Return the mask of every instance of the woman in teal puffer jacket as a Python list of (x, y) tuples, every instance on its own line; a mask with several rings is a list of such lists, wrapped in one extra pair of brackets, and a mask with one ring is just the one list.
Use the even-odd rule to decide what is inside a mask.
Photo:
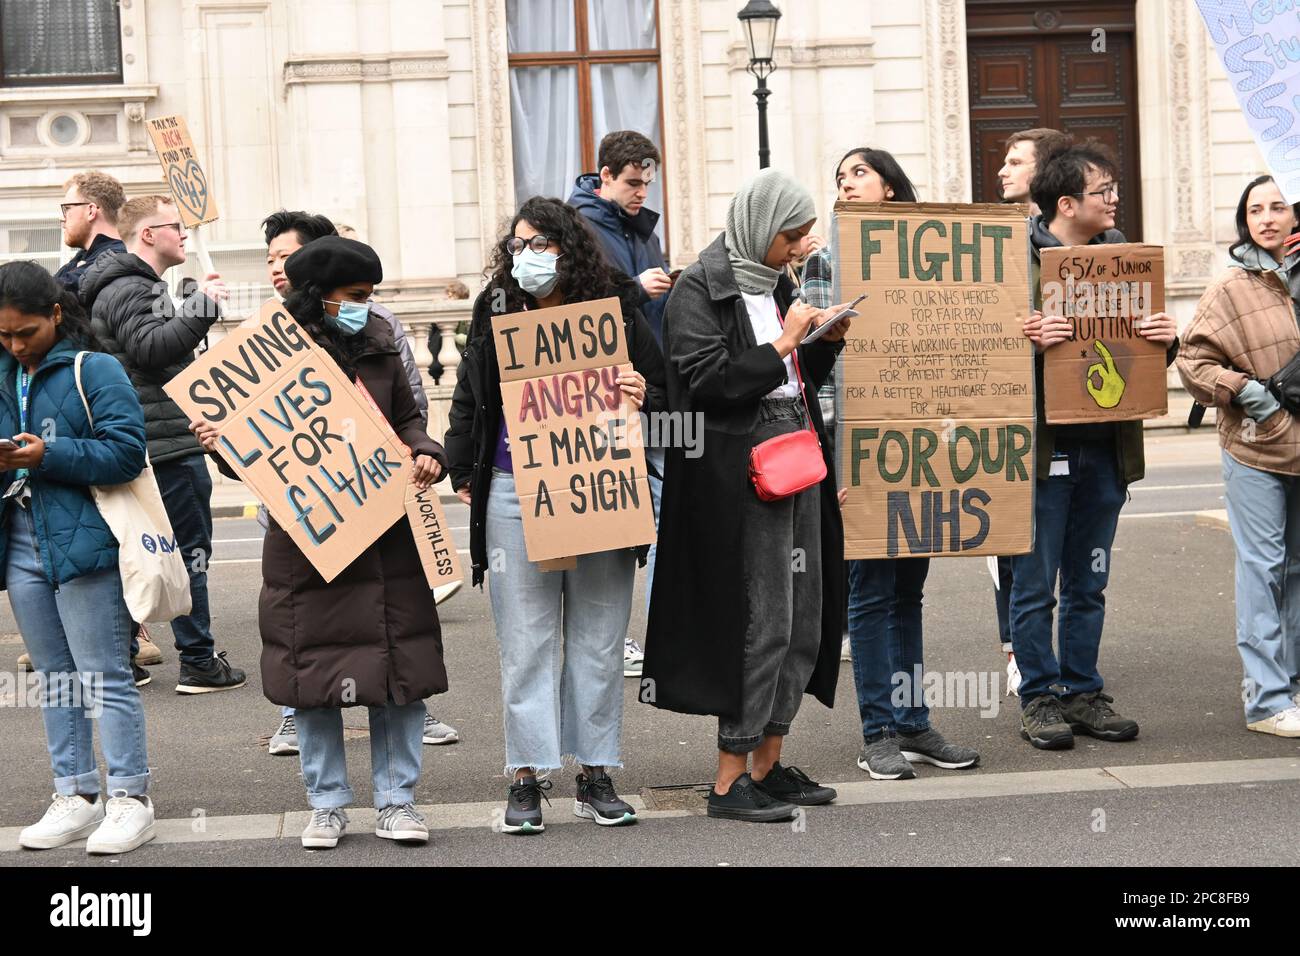
[[(93, 351), (83, 359), (82, 379), (94, 426), (90, 422), (75, 380), (74, 363), (78, 352), (95, 346), (82, 310), (36, 262), (13, 262), (0, 267), (0, 489), (0, 588), (6, 590), (41, 690), (41, 703), (56, 792), (42, 820), (22, 831), (18, 842), (31, 849), (55, 848), (86, 837), (88, 853), (124, 853), (154, 838), (154, 811), (146, 791), (149, 783), (143, 709), (129, 663), (130, 618), (122, 594), (117, 544), (92, 499), (90, 486), (122, 484), (138, 477), (145, 464), (145, 428), (140, 402), (122, 366), (111, 356)], [(99, 718), (110, 799), (104, 803), (94, 756), (92, 716)]]

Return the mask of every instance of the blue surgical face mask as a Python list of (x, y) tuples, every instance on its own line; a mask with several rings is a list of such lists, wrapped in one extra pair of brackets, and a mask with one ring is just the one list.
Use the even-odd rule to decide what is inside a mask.
[(348, 335), (354, 335), (363, 329), (367, 322), (369, 311), (369, 302), (361, 303), (344, 301), (335, 303), (331, 300), (321, 300), (327, 304), (338, 304), (338, 316), (330, 316), (326, 311), (325, 319)]
[(512, 274), (522, 289), (535, 297), (545, 297), (552, 292), (558, 280), (556, 265), (558, 255), (547, 253), (538, 253), (526, 247), (521, 254), (515, 257)]

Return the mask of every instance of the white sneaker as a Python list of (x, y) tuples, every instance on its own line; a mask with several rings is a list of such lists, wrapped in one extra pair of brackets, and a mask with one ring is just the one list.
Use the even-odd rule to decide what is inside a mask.
[(625, 677), (640, 677), (642, 673), (644, 657), (644, 652), (638, 643), (630, 638), (625, 638), (623, 661), (624, 668), (623, 672)]
[(97, 794), (93, 803), (87, 802), (83, 797), (54, 794), (51, 804), (40, 821), (23, 829), (19, 836), (19, 845), (31, 849), (47, 849), (59, 847), (89, 836), (99, 825), (105, 814), (104, 804)]
[(422, 743), (428, 745), (445, 745), (455, 743), (459, 740), (458, 732), (453, 726), (439, 720), (431, 714), (426, 712), (423, 729)]
[(307, 827), (302, 832), (301, 841), (304, 848), (335, 848), (347, 827), (348, 819), (346, 812), (340, 808), (314, 809)]
[(123, 791), (115, 791), (124, 795), (111, 797), (106, 806), (104, 820), (88, 839), (86, 848), (87, 854), (119, 854), (128, 852), (154, 839), (155, 835), (154, 825), (155, 815), (153, 804), (146, 795), (138, 798), (125, 796)]
[(847, 635), (843, 638), (841, 647), (840, 660), (847, 662), (852, 660), (851, 647), (850, 639)]
[(453, 596), (462, 588), (463, 582), (457, 581), (450, 584), (434, 587), (435, 604), (440, 605)]
[(1281, 737), (1294, 738), (1300, 737), (1300, 704), (1270, 716), (1262, 720), (1247, 724), (1248, 730), (1276, 735)]
[(1007, 676), (1007, 696), (1019, 696), (1019, 690), (1022, 678), (1013, 653), (1008, 653)]

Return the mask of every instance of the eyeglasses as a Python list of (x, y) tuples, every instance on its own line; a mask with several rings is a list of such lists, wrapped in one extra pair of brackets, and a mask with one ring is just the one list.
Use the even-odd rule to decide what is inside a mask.
[(79, 206), (94, 205), (94, 203), (87, 201), (78, 202), (63, 203), (59, 206), (61, 214), (61, 218), (66, 219), (67, 215), (69, 209)]
[(173, 228), (177, 231), (178, 235), (183, 231), (184, 227), (183, 223), (179, 222), (167, 222), (169, 223), (154, 224), (141, 227), (142, 228), (150, 228), (154, 229), (169, 228)]
[(525, 248), (529, 248), (536, 253), (544, 253), (552, 242), (558, 245), (558, 241), (542, 234), (537, 234), (527, 241), (518, 237), (512, 237), (506, 241), (505, 248), (513, 257), (521, 254)]
[(1111, 184), (1101, 189), (1088, 192), (1071, 194), (1079, 198), (1090, 196), (1095, 196), (1099, 197), (1104, 201), (1117, 200), (1119, 195), (1119, 187), (1115, 184)]

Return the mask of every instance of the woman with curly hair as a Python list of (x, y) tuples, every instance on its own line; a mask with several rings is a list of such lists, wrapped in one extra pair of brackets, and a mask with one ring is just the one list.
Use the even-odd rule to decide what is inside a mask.
[(574, 812), (606, 827), (635, 821), (635, 812), (615, 791), (606, 769), (621, 766), (620, 735), (623, 701), (623, 648), (630, 612), (636, 562), (644, 564), (647, 547), (580, 555), (571, 570), (545, 572), (527, 558), (491, 320), (492, 316), (618, 296), (633, 370), (617, 378), (627, 404), (647, 413), (663, 408), (663, 354), (639, 310), (640, 292), (636, 282), (609, 267), (579, 213), (557, 199), (535, 197), (524, 203), (493, 252), (484, 289), (475, 303), (468, 344), (460, 365), (445, 442), (453, 487), (471, 510), (470, 543), (474, 585), (482, 584), (492, 554), (490, 597), (500, 650), (507, 772), (513, 774), (502, 830), (508, 833), (534, 833), (544, 829), (540, 803), (552, 782), (537, 775), (560, 767), (566, 755), (580, 764)]
[[(336, 847), (349, 821), (344, 809), (354, 801), (345, 761), (342, 707), (368, 707), (376, 837), (405, 842), (427, 842), (428, 829), (415, 807), (414, 791), (421, 772), (425, 698), (447, 690), (440, 625), (413, 536), (406, 521), (398, 521), (327, 584), (286, 531), (272, 517), (264, 540), (258, 622), (263, 645), (261, 667), (264, 693), (271, 702), (295, 708), (302, 774), (312, 815), (301, 836), (304, 848)], [(442, 448), (427, 435), (388, 322), (370, 309), (369, 299), (382, 277), (382, 262), (370, 246), (334, 235), (309, 241), (284, 262), (292, 290), (283, 305), (302, 331), (331, 356), (347, 377), (361, 387), (411, 453), (411, 482), (424, 489), (439, 478), (447, 465)], [(217, 446), (214, 426), (196, 422), (190, 426), (209, 453)], [(221, 470), (234, 476), (223, 460)]]

